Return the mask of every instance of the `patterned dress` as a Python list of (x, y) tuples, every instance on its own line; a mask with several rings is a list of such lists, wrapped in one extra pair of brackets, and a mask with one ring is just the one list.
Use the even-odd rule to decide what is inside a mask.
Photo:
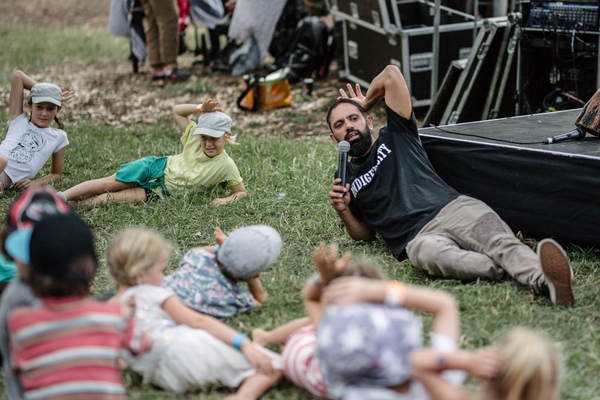
[(238, 313), (251, 310), (255, 305), (254, 299), (244, 283), (232, 281), (222, 273), (215, 259), (215, 255), (207, 250), (197, 248), (187, 252), (180, 263), (178, 270), (170, 274), (163, 279), (162, 286), (169, 288), (176, 294), (181, 301), (189, 307), (199, 312), (219, 318), (228, 318)]

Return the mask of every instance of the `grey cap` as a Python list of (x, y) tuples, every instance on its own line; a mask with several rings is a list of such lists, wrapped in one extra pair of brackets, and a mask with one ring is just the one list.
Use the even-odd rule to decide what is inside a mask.
[(265, 225), (255, 225), (235, 229), (220, 246), (217, 256), (217, 258), (231, 276), (236, 279), (245, 279), (257, 276), (269, 265), (274, 262), (280, 253), (282, 246), (282, 240), (280, 234), (272, 227)]
[(196, 129), (193, 133), (193, 135), (204, 135), (216, 138), (220, 138), (224, 134), (231, 131), (232, 119), (227, 115), (221, 112), (210, 112), (200, 115)]
[(29, 98), (33, 103), (49, 102), (61, 107), (62, 94), (62, 90), (57, 86), (53, 84), (49, 83), (39, 83), (31, 86)]
[(412, 371), (409, 361), (410, 352), (422, 346), (422, 326), (420, 318), (412, 312), (403, 308), (390, 308), (382, 304), (364, 303), (356, 303), (344, 306), (328, 306), (318, 326), (316, 349), (331, 395), (346, 398), (345, 393), (353, 386), (381, 388), (401, 384), (410, 378)]

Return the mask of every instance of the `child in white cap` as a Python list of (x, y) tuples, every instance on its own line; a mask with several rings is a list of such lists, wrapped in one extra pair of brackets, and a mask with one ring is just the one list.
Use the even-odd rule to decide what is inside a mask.
[[(182, 104), (174, 106), (173, 111), (178, 126), (184, 131), (181, 140), (184, 147), (182, 153), (173, 156), (157, 157), (151, 156), (123, 165), (117, 173), (108, 177), (83, 182), (61, 193), (73, 205), (83, 202), (89, 205), (117, 202), (128, 202), (135, 203), (159, 198), (173, 191), (187, 189), (195, 191), (213, 187), (223, 182), (230, 186), (232, 194), (223, 198), (217, 198), (212, 202), (216, 205), (222, 205), (246, 194), (243, 180), (235, 163), (224, 150), (225, 143), (236, 144), (231, 134), (231, 118), (223, 113), (217, 102), (210, 99), (201, 104)], [(189, 117), (195, 113), (201, 113), (197, 124)]]
[(260, 273), (277, 259), (282, 247), (281, 235), (274, 228), (264, 225), (253, 225), (236, 229), (228, 237), (217, 227), (215, 231), (216, 246), (190, 249), (183, 257), (178, 269), (163, 279), (162, 286), (170, 288), (184, 304), (198, 312), (220, 318), (230, 317), (238, 313), (248, 311), (266, 302), (267, 297), (259, 280)]
[[(22, 190), (32, 186), (46, 184), (61, 179), (66, 148), (69, 142), (66, 133), (62, 130), (64, 126), (58, 121), (57, 115), (61, 109), (62, 103), (74, 97), (74, 92), (70, 91), (63, 92), (58, 86), (48, 83), (39, 83), (21, 71), (16, 71), (13, 76), (9, 101), (9, 127), (5, 138), (0, 145), (0, 190), (11, 187)], [(50, 174), (38, 179), (34, 179), (50, 157), (52, 159)], [(24, 90), (29, 90), (28, 104), (30, 114), (29, 121), (24, 112)], [(57, 122), (59, 129), (49, 127), (53, 120)]]
[(238, 388), (235, 396), (226, 398), (251, 400), (257, 399), (281, 378), (279, 355), (253, 343), (243, 333), (237, 332), (214, 317), (194, 311), (179, 300), (173, 291), (162, 286), (163, 272), (170, 253), (170, 245), (157, 233), (140, 229), (127, 229), (119, 234), (109, 246), (107, 258), (110, 271), (117, 284), (117, 293), (109, 302), (119, 301), (127, 303), (131, 298), (135, 299), (135, 322), (152, 335), (153, 347), (150, 352), (136, 359), (126, 356), (125, 360), (131, 369), (143, 376), (144, 382), (154, 384), (166, 390), (181, 393), (205, 388), (210, 385), (218, 383), (231, 388)]

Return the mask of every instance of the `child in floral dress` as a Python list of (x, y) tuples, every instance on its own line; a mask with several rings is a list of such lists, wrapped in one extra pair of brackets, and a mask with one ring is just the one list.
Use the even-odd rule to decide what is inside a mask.
[(184, 256), (177, 270), (163, 278), (162, 286), (171, 289), (185, 305), (199, 312), (219, 318), (227, 318), (241, 312), (248, 311), (266, 302), (267, 297), (259, 280), (260, 273), (277, 258), (281, 250), (282, 244), (280, 235), (274, 228), (264, 225), (254, 225), (238, 228), (227, 237), (217, 226), (215, 230), (216, 246), (190, 249)]

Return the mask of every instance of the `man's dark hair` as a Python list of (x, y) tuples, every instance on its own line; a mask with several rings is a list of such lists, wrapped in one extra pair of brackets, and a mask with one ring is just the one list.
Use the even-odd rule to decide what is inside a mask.
[(329, 127), (331, 132), (333, 133), (330, 122), (331, 113), (337, 106), (343, 103), (349, 103), (355, 106), (360, 112), (366, 121), (367, 116), (365, 111), (361, 105), (356, 101), (345, 97), (341, 97), (331, 102), (326, 117), (326, 121)]

